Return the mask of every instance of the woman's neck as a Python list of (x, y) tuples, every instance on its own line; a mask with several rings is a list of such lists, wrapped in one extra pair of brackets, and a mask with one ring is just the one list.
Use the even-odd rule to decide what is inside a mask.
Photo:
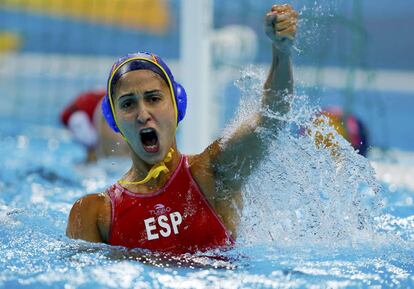
[(122, 185), (131, 191), (143, 194), (150, 193), (157, 191), (163, 187), (167, 182), (172, 174), (175, 170), (179, 164), (181, 157), (181, 153), (176, 150), (172, 155), (172, 160), (164, 163), (169, 172), (161, 172), (157, 178), (151, 178), (148, 182), (141, 184), (131, 184), (131, 182), (138, 182), (146, 178), (149, 172), (154, 165), (146, 163), (137, 157), (138, 156), (133, 157), (132, 165), (129, 171), (122, 177), (122, 181), (128, 182)]

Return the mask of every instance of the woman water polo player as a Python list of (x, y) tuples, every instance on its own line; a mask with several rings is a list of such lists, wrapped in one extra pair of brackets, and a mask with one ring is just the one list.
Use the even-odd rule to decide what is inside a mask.
[[(267, 144), (257, 128), (262, 127), (276, 132), (281, 123), (278, 119), (266, 117), (262, 111), (256, 112), (247, 123), (242, 124), (229, 138), (217, 140), (200, 154), (190, 156), (182, 155), (176, 145), (176, 126), (184, 118), (186, 107), (186, 94), (182, 86), (176, 82), (168, 67), (158, 56), (148, 53), (134, 53), (120, 58), (112, 67), (108, 81), (107, 96), (103, 101), (102, 108), (110, 126), (126, 139), (131, 151), (132, 167), (118, 182), (107, 189), (104, 193), (88, 195), (75, 202), (69, 216), (67, 231), (69, 237), (95, 242), (103, 242), (113, 245), (177, 254), (200, 251), (232, 245), (237, 235), (237, 228), (242, 201), (239, 193), (244, 182), (264, 157)], [(290, 108), (283, 98), (294, 90), (290, 60), (290, 50), (296, 33), (297, 13), (290, 5), (274, 5), (265, 16), (265, 32), (272, 41), (272, 62), (269, 74), (264, 86), (264, 92), (262, 100), (263, 109), (284, 114)]]

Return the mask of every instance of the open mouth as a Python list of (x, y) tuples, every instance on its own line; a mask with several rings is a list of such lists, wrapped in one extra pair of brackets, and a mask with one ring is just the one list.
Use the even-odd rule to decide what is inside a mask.
[(158, 136), (157, 135), (155, 129), (151, 128), (145, 128), (140, 131), (141, 142), (142, 142), (144, 150), (147, 152), (152, 153), (158, 152), (159, 148)]

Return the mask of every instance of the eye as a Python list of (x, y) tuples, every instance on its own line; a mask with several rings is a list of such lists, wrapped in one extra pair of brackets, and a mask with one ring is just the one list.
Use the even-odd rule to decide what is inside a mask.
[(152, 102), (156, 102), (160, 101), (160, 98), (155, 96), (151, 96), (153, 97), (150, 97), (150, 101)]
[(126, 110), (130, 109), (130, 108), (134, 107), (135, 103), (136, 102), (132, 99), (126, 99), (122, 101), (121, 100), (120, 107), (121, 109)]
[(153, 94), (148, 95), (147, 94), (145, 98), (147, 102), (152, 103), (156, 103), (160, 102), (162, 98), (161, 97), (160, 95), (156, 93), (151, 93)]

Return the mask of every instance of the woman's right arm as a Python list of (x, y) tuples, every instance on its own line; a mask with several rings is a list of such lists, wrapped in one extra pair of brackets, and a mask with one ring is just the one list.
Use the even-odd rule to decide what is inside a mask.
[(109, 231), (111, 219), (111, 206), (108, 194), (92, 194), (83, 197), (75, 202), (70, 212), (66, 231), (66, 235), (70, 238), (76, 239), (80, 239), (91, 242), (107, 242), (109, 237)]

